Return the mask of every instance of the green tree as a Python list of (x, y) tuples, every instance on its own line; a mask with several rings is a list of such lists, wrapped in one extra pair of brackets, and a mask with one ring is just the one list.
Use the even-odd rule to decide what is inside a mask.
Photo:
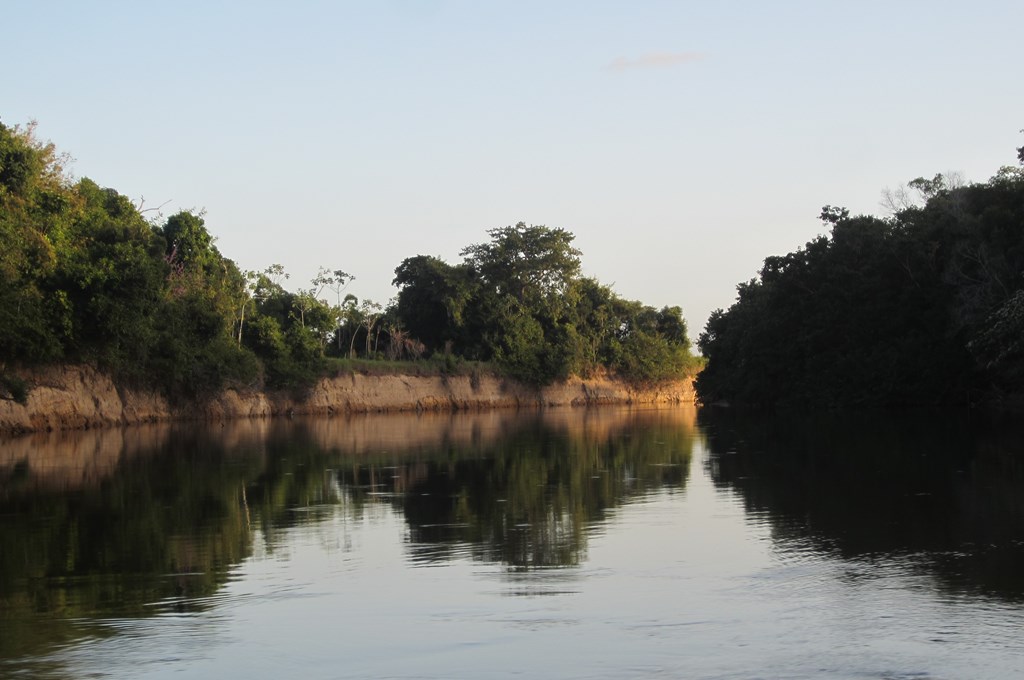
[[(320, 269), (308, 288), (290, 292), (281, 285), (288, 277), (279, 264), (260, 272), (242, 271), (219, 251), (202, 213), (188, 211), (150, 219), (126, 197), (87, 179), (72, 183), (53, 144), (37, 141), (32, 124), (24, 129), (0, 125), (0, 296), (0, 397), (9, 398), (21, 391), (8, 367), (60, 359), (92, 362), (120, 377), (163, 388), (173, 398), (191, 398), (231, 383), (257, 384), (264, 377), (272, 387), (300, 386), (318, 375), (332, 339), (339, 354), (378, 356), (382, 345), (391, 356), (421, 357), (428, 350), (455, 361), (457, 357), (496, 361), (508, 374), (539, 384), (608, 366), (622, 374), (651, 375), (635, 367), (654, 361), (643, 353), (668, 346), (673, 352), (686, 350), (685, 325), (677, 308), (659, 311), (617, 298), (608, 287), (580, 276), (580, 254), (569, 231), (521, 223), (488, 231), (489, 240), (463, 249), (464, 262), (453, 266), (427, 255), (408, 258), (396, 269), (397, 298), (389, 308), (344, 293), (353, 276), (341, 270)], [(334, 291), (336, 306), (322, 298), (326, 290)]]
[(166, 242), (166, 256), (171, 263), (180, 263), (190, 269), (215, 267), (220, 259), (220, 255), (214, 244), (214, 240), (207, 230), (202, 215), (184, 211), (171, 216), (163, 227), (162, 232)]
[(574, 349), (564, 328), (566, 317), (573, 307), (576, 290), (574, 284), (580, 272), (580, 251), (571, 245), (575, 235), (562, 229), (526, 225), (521, 222), (514, 226), (488, 230), (489, 242), (469, 246), (462, 251), (467, 266), (480, 278), (480, 293), (476, 296), (474, 315), (481, 327), (485, 348), (512, 376), (531, 383), (542, 384), (565, 378), (572, 367)]
[(1004, 168), (988, 182), (968, 185), (941, 175), (908, 183), (926, 202), (901, 208), (890, 219), (851, 215), (844, 209), (826, 206), (821, 216), (832, 232), (787, 255), (766, 258), (758, 279), (739, 285), (737, 301), (727, 310), (713, 313), (698, 343), (708, 362), (696, 385), (703, 401), (725, 400), (756, 405), (787, 403), (833, 407), (851, 405), (960, 403), (992, 387), (1020, 389), (1020, 365), (1017, 344), (1017, 295), (1024, 285), (1024, 175)]
[(168, 267), (162, 256), (163, 241), (136, 209), (129, 199), (112, 189), (101, 187), (89, 179), (83, 179), (75, 187), (80, 207), (61, 246), (59, 263), (47, 283), (55, 298), (63, 298), (67, 312), (63, 321), (65, 352), (73, 357), (96, 361), (112, 372), (142, 378), (154, 343)]
[(434, 350), (450, 346), (465, 357), (496, 361), (508, 375), (532, 384), (546, 384), (573, 374), (588, 375), (602, 365), (629, 379), (645, 382), (682, 377), (690, 362), (685, 322), (678, 307), (667, 307), (660, 311), (637, 302), (624, 301), (596, 280), (580, 277), (581, 254), (572, 244), (575, 236), (566, 230), (521, 224), (487, 231), (490, 241), (465, 247), (463, 264), (452, 266), (434, 257), (420, 256), (406, 259), (397, 269), (394, 284), (400, 287), (395, 309), (402, 328)]
[(448, 343), (458, 343), (465, 353), (468, 343), (464, 333), (469, 305), (478, 293), (479, 283), (474, 271), (467, 264), (452, 266), (435, 257), (419, 255), (404, 260), (396, 269), (393, 285), (400, 287), (396, 302), (396, 313), (408, 333), (434, 351), (441, 349)]
[(477, 272), (483, 283), (499, 295), (510, 295), (528, 307), (546, 307), (550, 313), (561, 308), (561, 300), (569, 291), (572, 283), (579, 275), (581, 264), (579, 250), (571, 245), (575, 235), (563, 229), (540, 226), (528, 226), (522, 221), (513, 226), (488, 230), (491, 241), (469, 246), (461, 251), (466, 263)]
[(40, 142), (35, 135), (35, 125), (8, 127), (0, 123), (0, 260), (0, 366), (6, 360), (29, 361), (45, 361), (60, 358), (63, 349), (58, 330), (67, 300), (61, 295), (49, 296), (43, 281), (53, 274), (58, 262), (58, 250), (76, 201), (63, 169), (64, 158), (57, 152), (53, 144)]
[(320, 267), (318, 275), (314, 281), (314, 286), (320, 286), (321, 290), (325, 287), (335, 293), (337, 302), (333, 310), (333, 314), (335, 322), (334, 333), (337, 339), (339, 355), (342, 347), (341, 341), (342, 329), (342, 294), (348, 286), (356, 277), (340, 269), (331, 271)]

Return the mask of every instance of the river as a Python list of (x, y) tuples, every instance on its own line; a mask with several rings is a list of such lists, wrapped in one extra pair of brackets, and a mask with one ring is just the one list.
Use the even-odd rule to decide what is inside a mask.
[(1000, 679), (1024, 677), (1024, 425), (1019, 419), (963, 413), (754, 416), (714, 409), (606, 407), (453, 414), (408, 414), (168, 425), (27, 436), (0, 442), (0, 678), (674, 678)]

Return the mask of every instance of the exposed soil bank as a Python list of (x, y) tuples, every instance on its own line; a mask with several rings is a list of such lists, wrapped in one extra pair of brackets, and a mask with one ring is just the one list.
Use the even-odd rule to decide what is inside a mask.
[(208, 401), (181, 407), (172, 406), (160, 395), (116, 385), (109, 377), (88, 366), (72, 365), (51, 367), (18, 373), (32, 385), (26, 405), (7, 400), (0, 401), (0, 432), (10, 433), (88, 428), (185, 419), (219, 420), (284, 415), (324, 415), (336, 413), (427, 410), (477, 410), (497, 408), (610, 404), (694, 403), (695, 397), (692, 379), (645, 389), (606, 377), (575, 378), (539, 389), (491, 376), (453, 376), (349, 375), (322, 379), (302, 398), (283, 393), (228, 389)]

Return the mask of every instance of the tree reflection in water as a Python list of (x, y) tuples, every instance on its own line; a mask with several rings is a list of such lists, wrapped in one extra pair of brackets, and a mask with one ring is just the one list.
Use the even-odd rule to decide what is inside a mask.
[[(333, 471), (339, 492), (355, 514), (369, 502), (384, 500), (403, 514), (410, 528), (410, 556), (416, 562), (434, 562), (465, 554), (520, 569), (576, 565), (585, 556), (585, 529), (603, 517), (605, 511), (651, 491), (667, 487), (681, 489), (687, 477), (694, 436), (692, 409), (639, 409), (567, 410), (420, 417), (417, 429), (401, 439), (388, 425), (401, 429), (404, 423), (379, 420), (380, 430), (362, 442), (345, 441), (351, 434), (344, 421), (313, 422), (308, 449), (328, 452), (338, 464)], [(297, 446), (297, 429), (290, 429), (291, 447)], [(334, 445), (340, 435), (346, 449)]]
[(1024, 425), (1019, 418), (968, 413), (838, 414), (753, 414), (706, 407), (699, 412), (699, 425), (707, 437), (710, 454), (707, 464), (716, 486), (737, 490), (749, 514), (770, 523), (775, 541), (784, 550), (812, 550), (870, 564), (889, 558), (938, 577), (940, 585), (955, 593), (980, 593), (1024, 601), (1024, 458)]
[(110, 634), (101, 623), (104, 618), (199, 610), (208, 607), (234, 567), (252, 554), (257, 540), (273, 552), (281, 532), (300, 522), (315, 522), (339, 511), (360, 519), (369, 508), (384, 503), (403, 514), (409, 526), (409, 556), (415, 563), (436, 562), (466, 555), (520, 569), (576, 565), (585, 557), (587, 527), (621, 504), (655, 490), (684, 488), (695, 434), (693, 409), (609, 409), (559, 409), (542, 411), (369, 416), (298, 421), (251, 421), (208, 427), (185, 424), (21, 437), (0, 444), (0, 658), (24, 657), (77, 636)]

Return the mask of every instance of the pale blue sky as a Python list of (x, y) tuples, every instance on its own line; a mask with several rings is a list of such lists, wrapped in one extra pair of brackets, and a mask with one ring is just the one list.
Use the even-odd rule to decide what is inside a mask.
[(429, 253), (457, 263), (461, 247), (486, 240), (485, 230), (522, 221), (569, 229), (583, 252), (584, 270), (632, 300), (682, 306), (695, 339), (712, 309), (732, 304), (736, 284), (754, 276), (765, 256), (792, 251), (823, 231), (816, 214), (825, 203), (848, 206), (854, 212), (881, 213), (880, 192), (915, 177), (953, 170), (980, 182), (1015, 159), (1014, 148), (1024, 143), (1024, 58), (1021, 46), (1023, 2), (732, 2), (381, 0), (374, 2), (61, 2), (9, 0), (2, 7), (0, 118), (6, 125), (38, 120), (38, 133), (77, 159), (71, 171), (168, 211), (201, 207), (221, 250), (246, 270), (281, 262), (292, 275), (289, 288), (305, 287), (319, 265), (356, 274), (351, 293), (383, 302), (395, 294), (392, 271), (404, 257)]

